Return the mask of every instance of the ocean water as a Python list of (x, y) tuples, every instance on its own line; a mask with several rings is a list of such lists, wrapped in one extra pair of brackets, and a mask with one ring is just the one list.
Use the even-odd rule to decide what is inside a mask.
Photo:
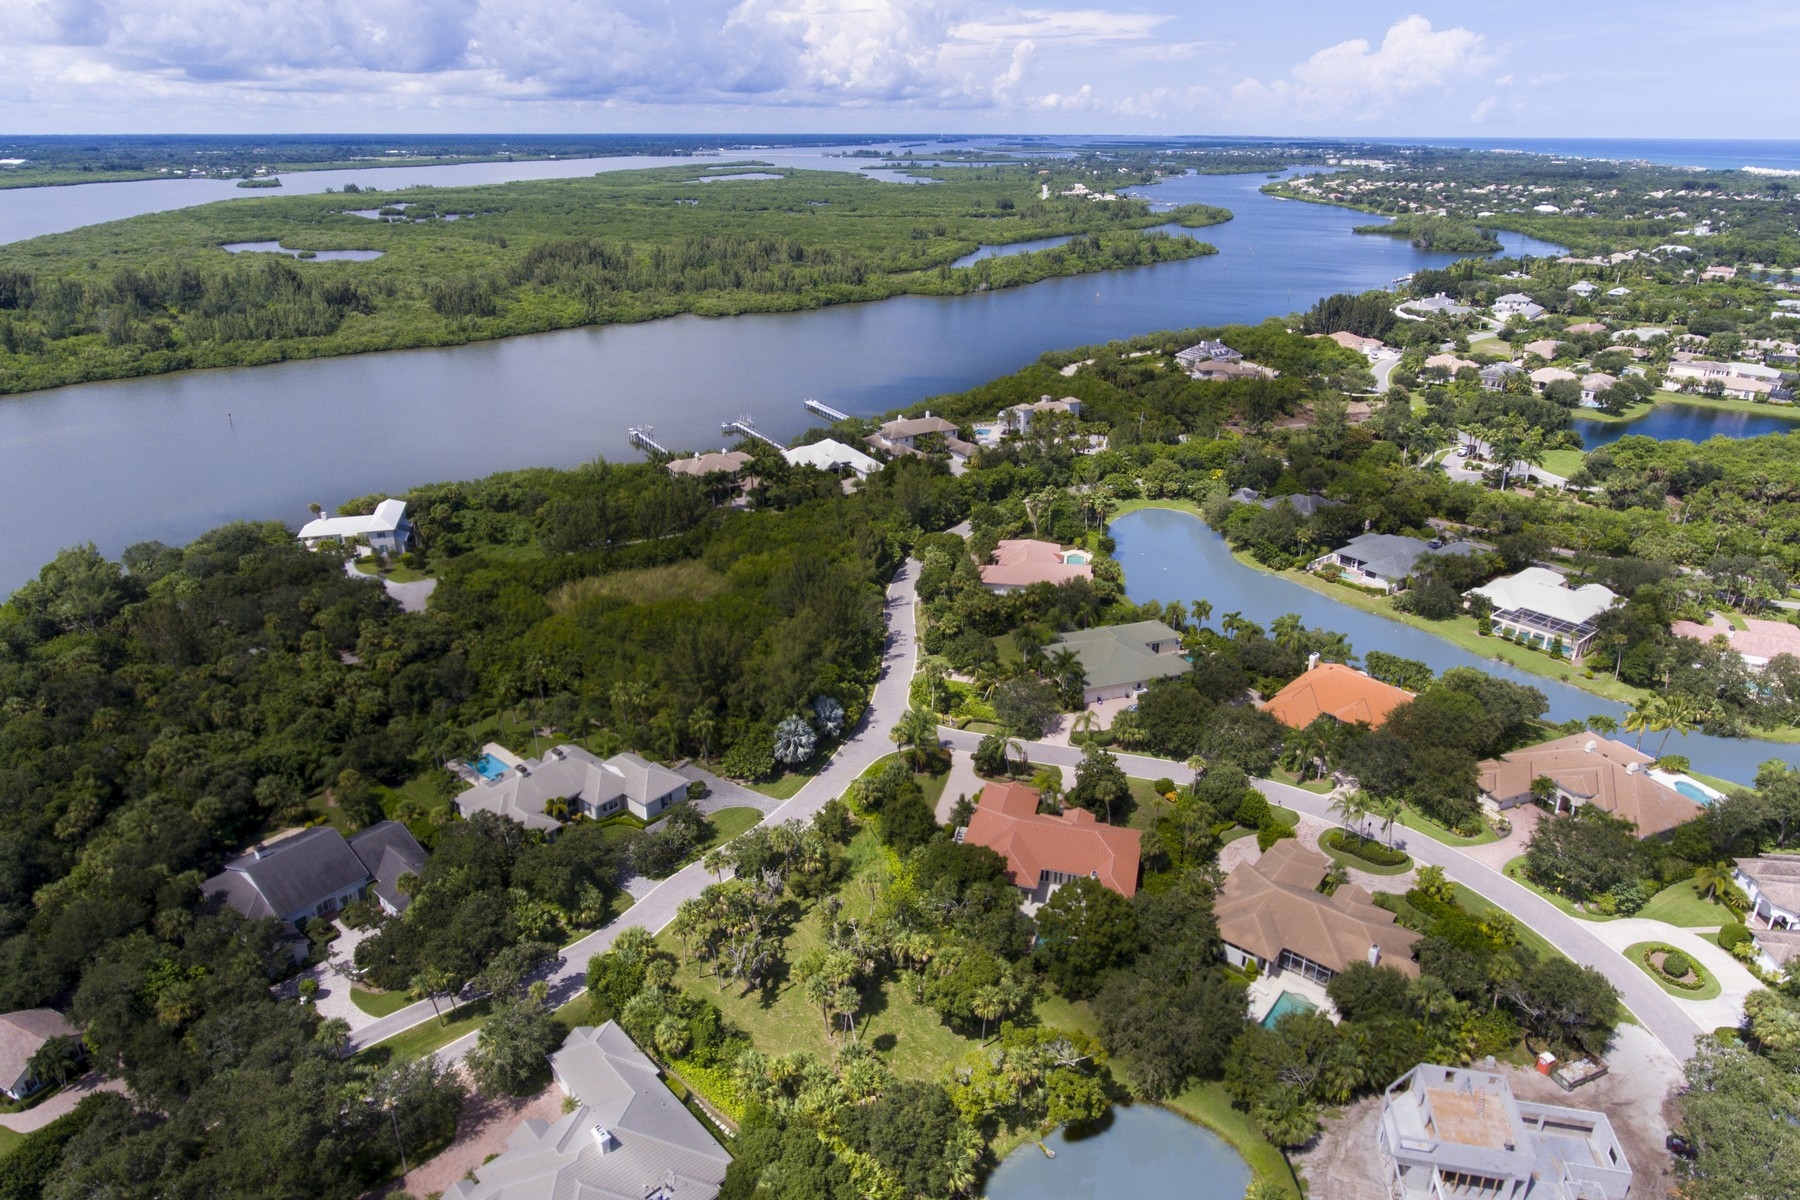
[(1514, 150), (1529, 153), (1628, 161), (1641, 161), (1672, 166), (1690, 166), (1713, 170), (1731, 170), (1752, 167), (1774, 170), (1800, 171), (1800, 140), (1744, 139), (1531, 138), (1402, 137), (1371, 139), (1389, 144), (1458, 147), (1476, 150)]

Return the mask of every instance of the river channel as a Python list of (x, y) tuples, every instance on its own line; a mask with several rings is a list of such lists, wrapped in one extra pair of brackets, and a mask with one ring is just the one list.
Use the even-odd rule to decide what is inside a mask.
[[(1047, 350), (1097, 343), (1159, 329), (1259, 320), (1307, 306), (1326, 294), (1384, 286), (1399, 275), (1453, 261), (1395, 239), (1349, 233), (1365, 214), (1263, 196), (1263, 176), (1183, 176), (1155, 188), (1160, 201), (1221, 204), (1237, 218), (1195, 233), (1221, 248), (1218, 255), (953, 298), (909, 297), (795, 313), (666, 320), (572, 330), (459, 347), (386, 353), (83, 385), (0, 400), (0, 595), (19, 585), (62, 547), (91, 540), (108, 555), (145, 538), (178, 543), (234, 518), (306, 520), (309, 502), (332, 506), (346, 497), (534, 465), (571, 466), (598, 456), (629, 458), (628, 427), (650, 424), (661, 442), (679, 450), (718, 446), (720, 422), (749, 413), (766, 433), (787, 440), (814, 422), (799, 402), (809, 396), (862, 416), (967, 388), (1019, 368)], [(393, 188), (422, 173), (474, 168), (392, 168), (365, 172)], [(91, 188), (190, 187), (171, 183), (83, 185)], [(1508, 236), (1515, 251), (1541, 253), (1541, 245)], [(14, 193), (0, 193), (0, 218), (7, 212)], [(489, 169), (563, 165), (484, 164)]]
[[(1109, 527), (1117, 542), (1116, 556), (1124, 570), (1128, 598), (1136, 602), (1205, 599), (1213, 603), (1212, 625), (1228, 612), (1238, 612), (1266, 627), (1277, 614), (1298, 613), (1307, 627), (1343, 631), (1359, 654), (1378, 649), (1425, 662), (1436, 672), (1459, 666), (1475, 667), (1502, 678), (1539, 688), (1549, 700), (1548, 719), (1556, 723), (1602, 713), (1620, 719), (1626, 706), (1562, 682), (1509, 667), (1491, 657), (1480, 657), (1418, 628), (1359, 610), (1293, 581), (1248, 567), (1233, 557), (1223, 538), (1196, 516), (1171, 510), (1145, 509), (1122, 516)], [(1752, 739), (1721, 738), (1697, 734), (1679, 735), (1647, 734), (1644, 748), (1651, 753), (1669, 752), (1688, 756), (1695, 770), (1748, 785), (1760, 763), (1775, 757), (1800, 766), (1800, 747)], [(1530, 652), (1498, 642), (1495, 649), (1521, 656)]]

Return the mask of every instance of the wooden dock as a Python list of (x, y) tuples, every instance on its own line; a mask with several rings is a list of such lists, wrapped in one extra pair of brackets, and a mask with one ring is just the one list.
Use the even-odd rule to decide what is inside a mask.
[(807, 410), (834, 422), (850, 420), (850, 416), (816, 399), (808, 398), (803, 401), (803, 407)]
[(721, 426), (721, 434), (746, 437), (760, 441), (778, 450), (787, 449), (781, 443), (757, 430), (752, 417), (746, 414), (737, 419), (723, 422)]

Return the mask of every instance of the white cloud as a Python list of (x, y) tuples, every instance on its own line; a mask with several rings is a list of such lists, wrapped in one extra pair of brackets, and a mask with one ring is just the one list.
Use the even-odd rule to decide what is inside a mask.
[(1289, 78), (1266, 83), (1248, 76), (1232, 89), (1234, 108), (1244, 115), (1317, 121), (1320, 117), (1365, 120), (1389, 114), (1405, 99), (1427, 92), (1441, 91), (1486, 73), (1500, 58), (1488, 50), (1483, 36), (1461, 27), (1437, 31), (1426, 18), (1414, 14), (1391, 25), (1378, 48), (1362, 37), (1323, 48), (1291, 69)]

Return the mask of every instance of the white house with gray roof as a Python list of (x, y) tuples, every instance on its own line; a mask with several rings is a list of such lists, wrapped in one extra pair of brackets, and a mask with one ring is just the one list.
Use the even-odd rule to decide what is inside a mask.
[(1387, 1088), (1383, 1099), (1378, 1141), (1393, 1195), (1401, 1200), (1443, 1200), (1448, 1197), (1480, 1197), (1486, 1200), (1624, 1200), (1630, 1193), (1633, 1172), (1606, 1115), (1598, 1112), (1517, 1100), (1503, 1075), (1486, 1071), (1420, 1064)]
[(1401, 590), (1414, 570), (1419, 559), (1427, 554), (1453, 556), (1479, 553), (1478, 549), (1467, 543), (1431, 543), (1412, 537), (1375, 533), (1363, 533), (1342, 548), (1325, 554), (1309, 564), (1309, 571), (1336, 565), (1351, 581), (1363, 586), (1379, 588), (1387, 592)]
[(629, 752), (602, 760), (579, 746), (564, 744), (549, 749), (540, 760), (520, 760), (506, 754), (507, 768), (494, 778), (483, 780), (453, 800), (463, 817), (485, 810), (551, 834), (561, 828), (562, 820), (545, 810), (556, 803), (566, 806), (567, 814), (603, 818), (627, 813), (649, 822), (686, 797), (687, 778)]
[(732, 1157), (668, 1089), (654, 1065), (613, 1021), (598, 1027), (577, 1027), (550, 1060), (555, 1079), (578, 1106), (554, 1122), (529, 1118), (514, 1131), (503, 1154), (474, 1169), (473, 1178), (453, 1182), (442, 1194), (450, 1200), (715, 1200)]
[(1126, 624), (1071, 631), (1044, 649), (1048, 656), (1065, 649), (1075, 652), (1085, 672), (1084, 703), (1091, 704), (1101, 700), (1126, 698), (1144, 690), (1151, 680), (1182, 675), (1192, 666), (1181, 654), (1181, 635), (1162, 621), (1142, 621)]
[(400, 875), (422, 871), (427, 855), (404, 825), (397, 822), (384, 820), (348, 838), (331, 826), (319, 826), (260, 846), (226, 864), (221, 872), (201, 885), (204, 897), (229, 905), (250, 919), (274, 918), (291, 923), (335, 912), (373, 891), (384, 909), (392, 915), (405, 909), (409, 898), (397, 888)]

